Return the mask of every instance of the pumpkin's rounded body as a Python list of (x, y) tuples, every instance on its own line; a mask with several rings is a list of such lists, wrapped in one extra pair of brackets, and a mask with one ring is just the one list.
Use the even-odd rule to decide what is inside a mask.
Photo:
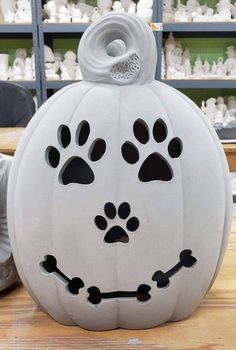
[[(55, 319), (61, 323), (96, 330), (112, 329), (118, 327), (134, 329), (153, 327), (168, 321), (180, 320), (191, 314), (199, 304), (214, 280), (222, 259), (230, 228), (231, 199), (226, 160), (221, 146), (213, 129), (205, 120), (199, 109), (182, 94), (167, 86), (152, 80), (144, 84), (112, 85), (108, 83), (84, 82), (72, 85), (57, 93), (38, 111), (27, 129), (16, 154), (12, 169), (9, 193), (9, 225), (12, 247), (20, 275), (27, 289), (36, 302)], [(157, 167), (152, 169), (149, 164), (156, 161)], [(176, 139), (179, 143), (175, 149)]]

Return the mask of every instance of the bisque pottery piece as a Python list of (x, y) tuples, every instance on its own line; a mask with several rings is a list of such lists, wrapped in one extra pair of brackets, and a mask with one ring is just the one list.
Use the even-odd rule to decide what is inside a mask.
[(13, 284), (18, 280), (18, 276), (17, 272), (12, 255), (11, 250), (8, 233), (7, 222), (7, 187), (8, 179), (12, 158), (6, 155), (0, 154), (0, 291), (4, 290)]
[(29, 0), (17, 0), (15, 3), (16, 13), (15, 18), (15, 22), (18, 23), (30, 23), (32, 22), (32, 18), (31, 1)]
[(16, 57), (13, 63), (13, 76), (14, 80), (22, 80), (24, 76), (25, 62), (25, 60), (21, 57)]
[(224, 63), (226, 70), (229, 75), (233, 75), (232, 74), (236, 68), (236, 56), (235, 47), (233, 46), (228, 46), (226, 50), (227, 58)]
[(48, 17), (48, 18), (44, 20), (45, 22), (50, 23), (57, 23), (58, 21), (58, 11), (56, 2), (53, 0), (51, 0), (44, 5), (44, 9)]
[(150, 23), (152, 22), (153, 10), (153, 0), (139, 0), (138, 4), (137, 5), (137, 16), (141, 18), (148, 23)]
[(97, 2), (97, 6), (100, 14), (102, 15), (106, 14), (111, 11), (112, 6), (113, 4), (112, 0), (98, 0)]
[[(9, 61), (9, 55), (7, 54), (2, 54), (4, 53), (0, 54), (0, 62), (2, 69), (2, 70), (7, 71), (8, 71)], [(0, 73), (1, 75), (1, 71)], [(4, 78), (3, 80), (5, 80)]]
[(30, 81), (34, 79), (34, 76), (32, 63), (32, 59), (33, 58), (27, 57), (25, 61), (24, 74), (24, 80)]
[(72, 14), (72, 23), (80, 23), (82, 20), (82, 14), (80, 10), (81, 9), (75, 8), (74, 7)]
[(59, 23), (70, 23), (71, 21), (71, 17), (68, 10), (66, 6), (61, 6), (59, 9), (58, 17), (59, 21)]
[(188, 49), (186, 47), (183, 53), (183, 68), (185, 75), (185, 77), (190, 77), (192, 73), (192, 69), (190, 59), (190, 53)]
[(216, 73), (219, 77), (222, 76), (222, 78), (225, 76), (227, 71), (225, 66), (224, 64), (223, 57), (219, 57), (217, 61), (217, 68)]
[(198, 78), (204, 76), (204, 71), (202, 61), (200, 57), (200, 55), (197, 55), (194, 65), (193, 69), (193, 73), (194, 77)]
[(218, 20), (221, 21), (230, 21), (231, 17), (231, 9), (233, 5), (231, 4), (231, 0), (218, 0), (220, 1), (216, 4), (217, 10), (217, 14), (216, 12), (215, 17), (218, 17)]
[(6, 69), (4, 65), (0, 62), (0, 80), (4, 80), (2, 81), (8, 80), (9, 76), (9, 69)]
[[(231, 190), (227, 162), (221, 145), (215, 132), (198, 107), (184, 95), (169, 86), (154, 80), (156, 65), (156, 48), (155, 39), (149, 26), (135, 15), (120, 12), (106, 15), (87, 29), (80, 42), (79, 61), (84, 81), (67, 87), (57, 93), (40, 108), (29, 124), (17, 149), (11, 170), (8, 197), (8, 210), (9, 230), (14, 257), (22, 280), (35, 301), (57, 321), (66, 325), (75, 325), (94, 330), (106, 330), (120, 327), (134, 329), (153, 327), (166, 322), (184, 319), (195, 310), (214, 281), (222, 261), (228, 238), (231, 221)], [(116, 42), (124, 41), (125, 53), (121, 45), (115, 50)], [(112, 43), (113, 47), (108, 56), (106, 47)]]
[(136, 3), (135, 2), (131, 2), (131, 4), (129, 8), (128, 12), (132, 14), (136, 14)]
[(209, 62), (206, 58), (204, 61), (203, 67), (204, 75), (206, 78), (209, 77), (211, 67)]
[(204, 109), (202, 109), (204, 112), (208, 117), (212, 124), (216, 123), (215, 122), (215, 119), (217, 114), (216, 99), (214, 98), (210, 98), (206, 101), (206, 105)]
[(231, 8), (231, 14), (234, 20), (235, 18), (236, 20), (236, 1)]
[(44, 48), (45, 66), (45, 74), (47, 79), (50, 80), (59, 80), (60, 78), (58, 73), (57, 73), (60, 66), (60, 62), (59, 61), (55, 59), (55, 56), (52, 50), (49, 46), (45, 45), (44, 44)]
[(130, 7), (133, 2), (132, 0), (122, 0), (120, 1), (122, 6), (122, 8), (125, 10), (123, 11), (129, 12)]
[(8, 71), (9, 67), (9, 55), (7, 54), (0, 54), (0, 80), (4, 80), (4, 81), (8, 79), (9, 75)]
[(168, 22), (170, 23), (175, 21), (174, 11), (173, 9), (174, 5), (174, 1), (172, 0), (164, 0), (163, 5), (163, 22), (168, 23)]
[(86, 4), (85, 1), (78, 1), (78, 4), (76, 5), (80, 10), (82, 12), (83, 16), (85, 15), (90, 19), (94, 11), (94, 7)]
[(120, 11), (118, 12), (122, 11), (120, 12), (124, 11), (124, 10), (120, 1), (114, 1), (113, 6), (112, 7), (113, 11)]
[(216, 75), (217, 69), (217, 65), (215, 61), (213, 61), (211, 68), (211, 75), (214, 75), (212, 76)]
[(216, 125), (217, 124), (221, 126), (219, 127), (226, 126), (227, 127), (229, 123), (234, 122), (235, 124), (236, 110), (236, 97), (234, 96), (228, 96), (222, 97), (220, 96), (216, 98), (218, 99), (212, 98), (210, 98), (206, 101), (202, 101), (202, 106), (201, 108), (212, 124)]
[(15, 19), (15, 0), (0, 0), (0, 12), (1, 12), (3, 16), (4, 22), (8, 24), (13, 23), (14, 23)]
[(101, 15), (98, 8), (95, 7), (93, 13), (91, 17), (91, 21), (94, 22), (95, 22), (101, 18)]

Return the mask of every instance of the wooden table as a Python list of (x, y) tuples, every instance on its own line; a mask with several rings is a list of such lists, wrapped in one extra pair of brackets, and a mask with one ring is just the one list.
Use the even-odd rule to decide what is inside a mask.
[[(13, 155), (15, 151), (17, 145), (24, 131), (24, 128), (0, 128), (0, 153), (8, 154)], [(236, 144), (224, 144), (223, 146), (225, 151), (230, 169), (231, 172), (236, 172)]]
[(0, 295), (0, 349), (11, 349), (26, 350), (45, 349), (108, 350), (224, 350), (236, 350), (236, 218), (232, 224), (232, 232), (222, 268), (214, 285), (194, 314), (184, 321), (166, 324), (156, 328), (140, 331), (119, 330), (103, 332), (95, 332), (83, 330), (78, 327), (68, 327), (58, 324), (39, 309), (22, 286), (12, 288)]
[(25, 128), (0, 128), (0, 153), (11, 155), (13, 155), (15, 152), (17, 145), (18, 144), (20, 139), (24, 132)]
[(229, 166), (231, 172), (236, 172), (236, 143), (232, 144), (224, 144), (223, 146), (225, 151)]

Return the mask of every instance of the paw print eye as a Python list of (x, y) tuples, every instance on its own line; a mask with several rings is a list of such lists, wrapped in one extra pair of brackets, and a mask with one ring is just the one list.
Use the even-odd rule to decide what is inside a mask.
[[(143, 161), (139, 168), (138, 174), (138, 178), (141, 182), (162, 181), (166, 182), (171, 181), (174, 176), (174, 173), (171, 165), (166, 158), (160, 151), (163, 148), (158, 144), (166, 142), (168, 134), (168, 129), (166, 123), (160, 118), (154, 122), (152, 131), (152, 135), (154, 140), (151, 140), (150, 145), (155, 140), (154, 144), (156, 144), (156, 150), (155, 147)], [(142, 158), (142, 151), (144, 148), (139, 143), (140, 151), (131, 141), (126, 141), (121, 148), (121, 152), (123, 157), (126, 162), (132, 165), (138, 163), (140, 158)], [(149, 140), (149, 129), (147, 125), (142, 120), (138, 119), (134, 124), (133, 128), (134, 134), (137, 140), (141, 143), (147, 143)], [(177, 137), (171, 139), (167, 145), (168, 153), (171, 158), (177, 158), (181, 155), (183, 147), (182, 141)]]
[[(102, 139), (97, 139), (88, 147), (81, 147), (80, 157), (76, 151), (75, 155), (68, 151), (69, 156), (62, 165), (58, 177), (59, 183), (64, 185), (75, 184), (88, 185), (94, 182), (95, 178), (95, 174), (89, 164), (89, 160), (93, 162), (100, 160), (104, 155), (106, 148), (106, 142)], [(48, 165), (53, 168), (57, 168), (61, 160), (61, 151), (66, 153), (70, 147), (68, 147), (72, 142), (72, 134), (68, 126), (64, 125), (60, 125), (57, 131), (58, 148), (51, 146), (47, 147), (45, 154), (45, 159)], [(90, 127), (88, 122), (84, 120), (78, 125), (75, 136), (74, 141), (76, 141), (76, 146), (84, 146), (88, 141), (90, 133)], [(83, 152), (88, 153), (83, 155)], [(90, 159), (85, 160), (86, 157)]]
[(87, 141), (90, 133), (90, 126), (88, 122), (86, 121), (82, 121), (79, 125), (77, 129), (76, 136), (77, 141), (79, 146), (83, 146)]
[(69, 128), (65, 125), (61, 125), (58, 130), (58, 139), (60, 143), (63, 148), (67, 148), (69, 145), (71, 141), (71, 133)]
[(155, 123), (153, 129), (153, 136), (156, 142), (158, 143), (162, 142), (166, 139), (167, 135), (167, 127), (165, 123), (162, 119), (158, 119)]
[(148, 128), (146, 124), (143, 120), (139, 119), (134, 123), (133, 128), (134, 135), (139, 142), (143, 144), (146, 144), (149, 140), (149, 133)]

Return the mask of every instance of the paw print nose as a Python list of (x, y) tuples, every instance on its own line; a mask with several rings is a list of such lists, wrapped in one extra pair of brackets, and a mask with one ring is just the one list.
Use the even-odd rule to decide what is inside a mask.
[(131, 210), (130, 205), (126, 202), (121, 203), (118, 209), (118, 214), (116, 208), (113, 203), (110, 202), (105, 204), (104, 211), (106, 218), (100, 215), (95, 217), (95, 225), (102, 231), (106, 231), (108, 227), (108, 223), (107, 219), (111, 220), (111, 223), (118, 215), (118, 220), (126, 220), (126, 230), (120, 225), (113, 225), (106, 233), (104, 237), (104, 242), (109, 243), (119, 243), (117, 242), (125, 243), (129, 243), (129, 236), (127, 232), (135, 232), (139, 227), (139, 221), (137, 217), (133, 217), (129, 218)]

